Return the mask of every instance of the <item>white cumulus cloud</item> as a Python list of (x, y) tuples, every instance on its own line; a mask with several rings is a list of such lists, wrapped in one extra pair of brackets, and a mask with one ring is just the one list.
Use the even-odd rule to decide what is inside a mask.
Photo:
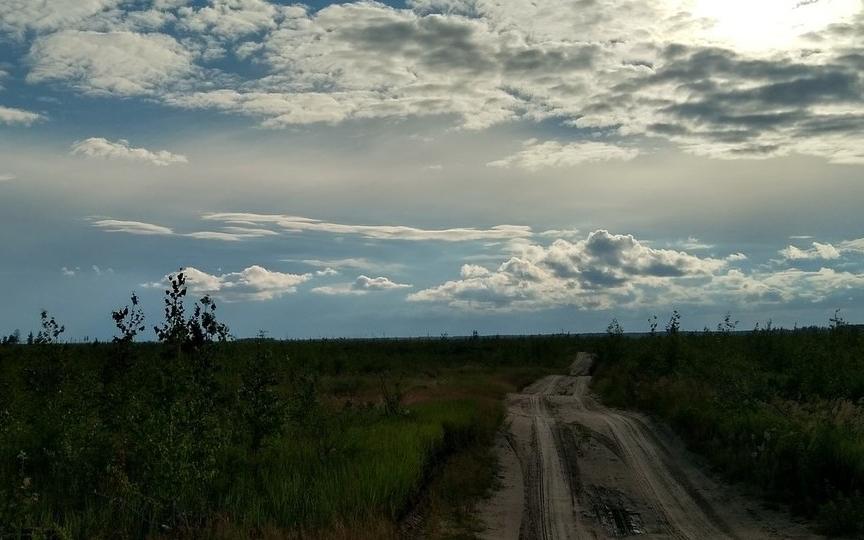
[[(190, 292), (197, 295), (208, 295), (227, 302), (250, 301), (263, 301), (275, 299), (285, 295), (295, 293), (297, 286), (311, 279), (311, 274), (294, 274), (271, 271), (256, 264), (241, 271), (216, 275), (205, 272), (193, 267), (183, 269)], [(148, 284), (147, 287), (162, 287), (168, 283), (168, 275), (161, 282)]]
[(357, 277), (353, 283), (342, 283), (334, 285), (317, 287), (311, 290), (315, 293), (329, 295), (363, 295), (372, 292), (386, 291), (396, 289), (411, 288), (413, 285), (398, 283), (393, 281), (389, 278), (381, 276), (373, 278), (363, 275)]
[(62, 81), (87, 94), (125, 96), (161, 94), (192, 77), (199, 69), (195, 67), (193, 54), (170, 35), (155, 33), (139, 33), (126, 31), (102, 32), (71, 30), (64, 30), (38, 38), (33, 44), (28, 57), (32, 66), (26, 80), (31, 83)]
[[(478, 265), (463, 265), (459, 278), (409, 295), (409, 301), (438, 303), (465, 310), (538, 310), (567, 306), (588, 310), (622, 307), (650, 307), (683, 305), (743, 305), (800, 302), (807, 304), (845, 299), (864, 284), (864, 274), (824, 267), (815, 271), (795, 269), (771, 270), (760, 267), (749, 271), (729, 267), (729, 263), (748, 259), (742, 253), (733, 253), (722, 259), (698, 256), (682, 251), (652, 248), (630, 235), (612, 234), (604, 230), (596, 230), (577, 243), (559, 239), (548, 246), (528, 245), (493, 270)], [(800, 258), (835, 258), (832, 249), (820, 244), (804, 255), (791, 252)], [(852, 241), (842, 243), (848, 251), (857, 245)]]
[(780, 253), (784, 259), (791, 260), (805, 260), (816, 259), (831, 260), (840, 258), (841, 254), (839, 250), (831, 244), (817, 242), (813, 242), (811, 247), (806, 249), (802, 249), (791, 245), (781, 250)]
[(563, 305), (572, 305), (587, 309), (608, 307), (618, 303), (634, 302), (640, 293), (639, 287), (687, 279), (692, 280), (706, 279), (726, 267), (726, 261), (695, 256), (681, 251), (651, 248), (630, 235), (614, 234), (598, 229), (575, 243), (560, 238), (547, 247), (530, 245), (492, 271), (478, 265), (463, 265), (459, 279), (412, 294), (409, 300), (445, 303), (457, 308), (480, 309), (540, 309)]
[(27, 31), (48, 32), (77, 25), (89, 17), (119, 5), (124, 0), (4, 0), (0, 5), (0, 32), (6, 32), (17, 38), (21, 38)]
[(181, 163), (188, 163), (187, 156), (172, 153), (166, 150), (153, 151), (143, 148), (131, 147), (129, 141), (122, 139), (115, 142), (99, 137), (92, 137), (73, 144), (70, 152), (74, 155), (82, 155), (93, 158), (113, 159), (146, 163), (159, 166), (166, 166)]
[(2, 106), (0, 106), (0, 124), (13, 125), (21, 125), (28, 126), (45, 118), (41, 114), (21, 109)]

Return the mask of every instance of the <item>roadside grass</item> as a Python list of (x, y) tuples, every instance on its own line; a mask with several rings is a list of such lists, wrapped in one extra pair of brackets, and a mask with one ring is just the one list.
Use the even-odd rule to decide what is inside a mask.
[(545, 374), (563, 369), (581, 344), (577, 337), (550, 337), (396, 340), (251, 341), (214, 343), (188, 353), (158, 344), (0, 345), (0, 538), (339, 538), (359, 540), (400, 537), (412, 512), (419, 515), (418, 525), (430, 538), (469, 537), (477, 531), (468, 509), (492, 485), (495, 470), (490, 447), (503, 418), (502, 397)]
[(760, 487), (770, 498), (788, 505), (794, 512), (816, 519), (821, 531), (830, 535), (864, 536), (864, 345), (864, 334), (859, 328), (837, 325), (830, 329), (777, 330), (769, 328), (746, 333), (726, 331), (695, 333), (674, 332), (634, 338), (613, 334), (595, 346), (601, 358), (594, 380), (594, 387), (609, 405), (647, 410), (668, 422), (691, 446), (731, 479)]

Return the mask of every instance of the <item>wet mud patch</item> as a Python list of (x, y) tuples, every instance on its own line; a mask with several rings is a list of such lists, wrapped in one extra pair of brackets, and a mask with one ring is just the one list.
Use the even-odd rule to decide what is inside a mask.
[(640, 513), (635, 510), (635, 505), (620, 491), (600, 486), (591, 486), (586, 489), (588, 507), (593, 517), (603, 528), (609, 536), (617, 538), (645, 534), (645, 531)]

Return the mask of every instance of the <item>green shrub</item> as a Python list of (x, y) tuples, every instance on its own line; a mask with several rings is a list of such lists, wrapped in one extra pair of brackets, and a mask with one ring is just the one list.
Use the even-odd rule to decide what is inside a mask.
[[(645, 409), (665, 419), (696, 450), (702, 453), (732, 478), (761, 486), (771, 496), (788, 504), (796, 511), (818, 519), (827, 532), (860, 534), (864, 477), (864, 337), (859, 329), (838, 323), (829, 329), (780, 330), (770, 324), (750, 332), (735, 332), (735, 324), (728, 315), (715, 332), (687, 333), (672, 328), (677, 321), (674, 314), (666, 334), (624, 339), (612, 334), (597, 346), (602, 361), (596, 372), (595, 389), (612, 405)], [(610, 343), (615, 349), (615, 357), (609, 357)]]

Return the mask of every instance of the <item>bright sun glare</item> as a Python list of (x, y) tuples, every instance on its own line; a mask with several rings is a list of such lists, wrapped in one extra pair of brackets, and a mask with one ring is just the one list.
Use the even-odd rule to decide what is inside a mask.
[(801, 35), (821, 29), (833, 23), (839, 22), (858, 13), (862, 7), (862, 0), (697, 0), (693, 15), (711, 20), (713, 24), (708, 33), (708, 37), (724, 42), (740, 49), (755, 50), (780, 49), (793, 46)]

